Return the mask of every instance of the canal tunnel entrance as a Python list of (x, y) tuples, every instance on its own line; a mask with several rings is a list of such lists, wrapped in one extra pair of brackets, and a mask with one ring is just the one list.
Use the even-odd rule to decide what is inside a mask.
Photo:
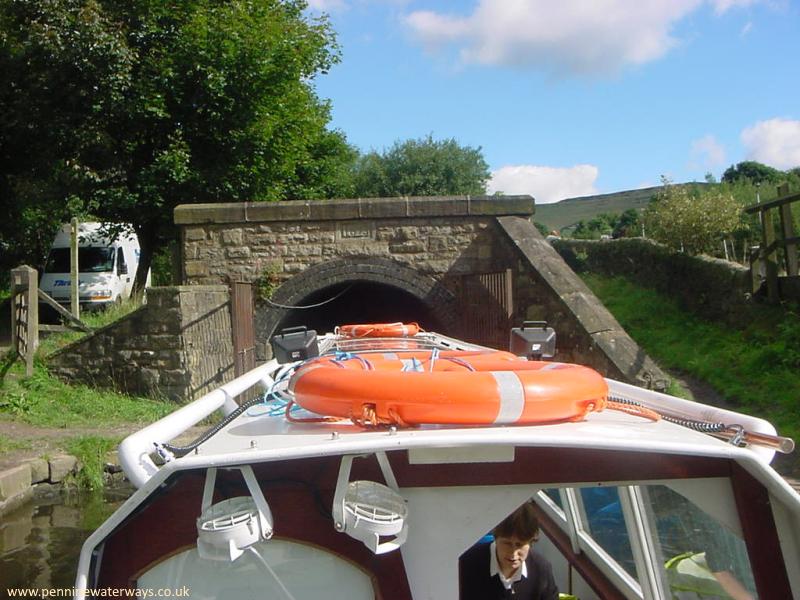
[(315, 330), (320, 334), (332, 332), (337, 325), (352, 323), (417, 322), (423, 329), (430, 331), (442, 331), (443, 325), (429, 306), (419, 298), (404, 290), (391, 285), (374, 282), (353, 280), (339, 283), (312, 292), (291, 308), (286, 309), (283, 317), (277, 325), (276, 330), (302, 325)]

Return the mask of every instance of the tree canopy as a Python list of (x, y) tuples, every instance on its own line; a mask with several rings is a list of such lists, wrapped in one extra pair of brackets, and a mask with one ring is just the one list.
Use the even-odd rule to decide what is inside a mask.
[(327, 19), (307, 17), (305, 0), (180, 0), (166, 4), (161, 0), (34, 0), (27, 2), (0, 0), (0, 70), (5, 76), (0, 93), (0, 195), (11, 219), (0, 225), (5, 247), (15, 247), (30, 234), (41, 236), (40, 249), (45, 248), (58, 224), (73, 215), (134, 224), (142, 245), (142, 259), (137, 279), (141, 284), (155, 247), (172, 236), (172, 208), (182, 202), (257, 201), (346, 195), (351, 191), (349, 169), (357, 155), (340, 132), (328, 130), (329, 104), (316, 96), (312, 80), (340, 60), (335, 38)]
[(355, 167), (354, 182), (355, 194), (360, 197), (389, 197), (411, 195), (485, 194), (490, 172), (480, 149), (461, 145), (454, 139), (434, 140), (431, 134), (423, 138), (395, 142), (392, 147), (381, 153), (373, 151), (359, 157)]
[(765, 183), (777, 183), (785, 177), (784, 173), (776, 169), (755, 161), (744, 161), (738, 163), (734, 166), (729, 167), (723, 174), (722, 179), (722, 183), (736, 183), (744, 181), (748, 181), (755, 184)]
[(646, 209), (643, 218), (648, 236), (674, 249), (684, 251), (689, 254), (714, 254), (721, 245), (724, 237), (733, 233), (741, 227), (742, 207), (730, 193), (718, 186), (700, 189), (685, 185), (674, 185), (665, 180), (663, 187)]

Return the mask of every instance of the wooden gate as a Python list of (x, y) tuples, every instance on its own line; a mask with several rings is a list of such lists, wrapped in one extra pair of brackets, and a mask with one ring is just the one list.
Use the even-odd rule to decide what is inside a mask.
[(255, 367), (255, 339), (254, 316), (254, 301), (251, 283), (241, 282), (232, 282), (231, 287), (231, 317), (232, 339), (234, 354), (235, 377), (240, 376)]
[(464, 276), (460, 278), (459, 285), (460, 304), (463, 308), (461, 323), (461, 335), (465, 340), (500, 349), (507, 349), (513, 311), (513, 275), (511, 269), (504, 271)]

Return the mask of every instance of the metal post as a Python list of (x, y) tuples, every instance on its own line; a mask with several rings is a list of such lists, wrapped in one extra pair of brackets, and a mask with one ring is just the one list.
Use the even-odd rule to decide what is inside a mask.
[(71, 218), (71, 225), (70, 250), (70, 292), (71, 312), (77, 320), (80, 317), (79, 294), (79, 275), (78, 252), (78, 218)]

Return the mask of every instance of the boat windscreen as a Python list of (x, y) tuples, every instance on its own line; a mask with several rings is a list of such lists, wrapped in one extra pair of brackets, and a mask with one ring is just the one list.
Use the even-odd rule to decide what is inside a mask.
[(753, 598), (757, 598), (752, 571), (744, 540), (718, 520), (682, 495), (664, 485), (649, 485), (642, 487), (651, 516), (649, 520), (653, 529), (652, 533), (664, 570), (662, 574), (673, 591), (679, 590), (713, 594), (707, 597), (727, 597), (723, 584), (730, 585), (731, 578), (746, 589)]

